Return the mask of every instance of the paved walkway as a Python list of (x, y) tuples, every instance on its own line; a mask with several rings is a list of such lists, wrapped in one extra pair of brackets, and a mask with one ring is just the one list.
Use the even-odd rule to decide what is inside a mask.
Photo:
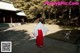
[[(19, 27), (10, 28), (7, 30), (0, 32), (0, 37), (1, 37), (0, 41), (4, 40), (5, 41), (12, 41), (13, 45), (13, 49), (12, 47), (13, 51), (12, 49), (13, 52), (11, 53), (80, 53), (80, 49), (79, 48), (79, 52), (77, 52), (77, 46), (74, 44), (69, 43), (57, 40), (48, 38), (45, 37), (44, 42), (45, 46), (42, 48), (37, 47), (35, 44), (35, 39), (32, 39), (31, 41), (30, 36), (32, 34), (30, 34), (33, 29), (36, 24), (32, 24), (34, 25), (31, 24), (30, 25), (26, 26), (28, 25), (17, 26)], [(56, 30), (57, 29), (59, 28), (58, 27), (59, 26), (53, 25), (56, 27), (58, 28), (56, 28), (54, 28), (55, 30), (49, 31), (49, 33), (52, 33), (58, 31), (58, 30)], [(50, 29), (52, 28), (49, 28), (49, 24), (47, 27), (49, 29)], [(33, 28), (29, 28), (32, 27), (33, 27)], [(53, 26), (51, 26), (50, 24), (51, 27)]]
[(37, 47), (35, 44), (35, 40), (23, 40), (21, 41), (17, 44), (13, 46), (13, 53), (77, 53), (77, 49), (76, 51), (77, 48), (76, 45), (69, 43), (68, 43), (61, 41), (56, 40), (47, 38), (45, 38), (44, 42), (45, 40), (45, 46), (42, 48)]

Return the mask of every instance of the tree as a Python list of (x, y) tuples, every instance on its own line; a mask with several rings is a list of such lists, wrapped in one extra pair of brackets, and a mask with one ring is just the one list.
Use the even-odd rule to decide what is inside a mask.
[[(45, 1), (66, 1), (66, 2), (69, 2), (69, 1), (74, 1), (74, 0), (43, 0), (41, 1), (41, 0), (15, 0), (15, 1), (14, 0), (6, 0), (6, 1), (11, 1), (14, 5), (16, 8), (18, 8), (22, 10), (25, 12), (27, 18), (32, 19), (32, 18), (36, 18), (37, 14), (38, 14), (40, 13), (43, 14), (42, 16), (44, 17), (45, 15), (44, 14), (46, 14), (47, 17), (50, 19), (51, 18), (51, 14), (53, 15), (54, 14), (56, 15), (53, 18), (55, 18), (57, 21), (56, 22), (64, 25), (76, 25), (77, 24), (77, 25), (80, 25), (79, 23), (80, 23), (80, 21), (79, 21), (80, 18), (79, 18), (80, 16), (78, 14), (75, 14), (75, 13), (78, 13), (78, 11), (79, 11), (80, 14), (80, 7), (79, 6), (77, 7), (77, 6), (48, 6), (48, 5), (44, 5), (44, 3)], [(73, 12), (74, 12), (75, 16), (73, 15)], [(47, 12), (47, 13), (44, 13)], [(75, 23), (75, 22), (77, 22)], [(77, 0), (76, 0), (77, 1)], [(78, 9), (79, 9), (79, 10)], [(73, 10), (73, 11), (72, 11)], [(78, 10), (78, 11), (77, 11)], [(76, 20), (76, 21), (75, 21)]]

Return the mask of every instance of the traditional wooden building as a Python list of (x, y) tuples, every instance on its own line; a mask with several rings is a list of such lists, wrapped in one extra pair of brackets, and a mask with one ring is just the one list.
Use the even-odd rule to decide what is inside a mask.
[(16, 15), (16, 17), (19, 17), (15, 19), (17, 20), (15, 21), (20, 22), (24, 22), (22, 23), (27, 22), (28, 19), (27, 18), (24, 12), (20, 11), (22, 12), (18, 12)]
[[(10, 4), (10, 3), (5, 3), (5, 2), (2, 2), (0, 1), (0, 23), (15, 23), (15, 22), (22, 22), (22, 21), (20, 21), (22, 18), (21, 17), (25, 17), (25, 16), (21, 15), (21, 17), (20, 17), (20, 15), (17, 15), (20, 14), (20, 13), (17, 12), (20, 12), (21, 10), (18, 9), (14, 7), (13, 4)], [(18, 14), (17, 13), (18, 13)], [(18, 19), (18, 20), (17, 19)]]

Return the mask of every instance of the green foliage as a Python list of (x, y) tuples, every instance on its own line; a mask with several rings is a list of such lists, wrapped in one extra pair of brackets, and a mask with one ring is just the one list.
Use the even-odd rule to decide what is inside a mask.
[(35, 18), (36, 14), (37, 14), (43, 11), (43, 3), (45, 0), (42, 1), (38, 0), (16, 0), (14, 1), (13, 2), (14, 6), (24, 11), (25, 12), (27, 17), (30, 18)]

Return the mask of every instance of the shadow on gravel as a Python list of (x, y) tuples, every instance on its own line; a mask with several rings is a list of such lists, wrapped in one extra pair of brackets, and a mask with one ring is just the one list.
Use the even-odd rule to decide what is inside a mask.
[(58, 31), (58, 32), (47, 35), (46, 37), (59, 40), (62, 41), (63, 41), (75, 44), (76, 46), (76, 53), (78, 53), (78, 52), (80, 49), (80, 30), (62, 30)]
[(73, 43), (75, 43), (79, 40), (77, 39), (80, 39), (80, 30), (61, 30), (55, 33), (50, 34), (45, 37), (47, 37), (55, 39), (61, 40)]
[[(39, 48), (35, 45), (35, 40), (30, 40), (30, 37), (29, 34), (27, 33), (27, 31), (24, 30), (18, 30), (18, 31), (15, 31), (15, 30), (2, 31), (2, 32), (0, 32), (0, 41), (12, 41), (12, 43), (13, 45), (12, 45), (13, 47), (12, 48), (13, 50), (12, 50), (13, 52), (12, 53), (77, 53), (77, 52), (74, 52), (75, 49), (75, 46), (73, 44), (69, 44), (70, 43), (62, 42), (62, 41), (54, 40), (54, 39), (50, 39), (51, 38), (59, 39), (59, 38), (61, 39), (64, 40), (64, 39), (67, 40), (66, 38), (64, 38), (64, 35), (71, 30), (62, 30), (62, 31), (58, 31), (59, 32), (53, 33), (53, 34), (49, 34), (49, 36), (46, 37), (49, 37), (49, 38), (45, 38), (44, 42), (45, 41), (45, 47), (44, 48)], [(78, 34), (78, 33), (80, 33), (80, 31), (77, 31), (75, 30), (75, 32), (74, 31), (71, 31), (71, 35), (76, 35), (75, 33), (77, 33), (77, 35), (80, 35), (80, 34)], [(59, 37), (57, 38), (57, 37)], [(63, 34), (63, 35), (62, 34)], [(62, 36), (61, 35), (62, 35)], [(74, 36), (73, 36), (74, 37)], [(63, 38), (63, 39), (62, 38)], [(70, 48), (70, 49), (69, 49)], [(78, 49), (77, 50), (78, 50)]]
[(9, 24), (7, 23), (0, 23), (0, 31), (4, 30), (8, 28), (9, 28)]
[(12, 41), (14, 45), (15, 44), (19, 42), (19, 41), (26, 40), (30, 38), (29, 34), (27, 34), (27, 31), (23, 30), (19, 30), (17, 31), (13, 30), (10, 30), (6, 31), (1, 31), (0, 34), (0, 41)]

